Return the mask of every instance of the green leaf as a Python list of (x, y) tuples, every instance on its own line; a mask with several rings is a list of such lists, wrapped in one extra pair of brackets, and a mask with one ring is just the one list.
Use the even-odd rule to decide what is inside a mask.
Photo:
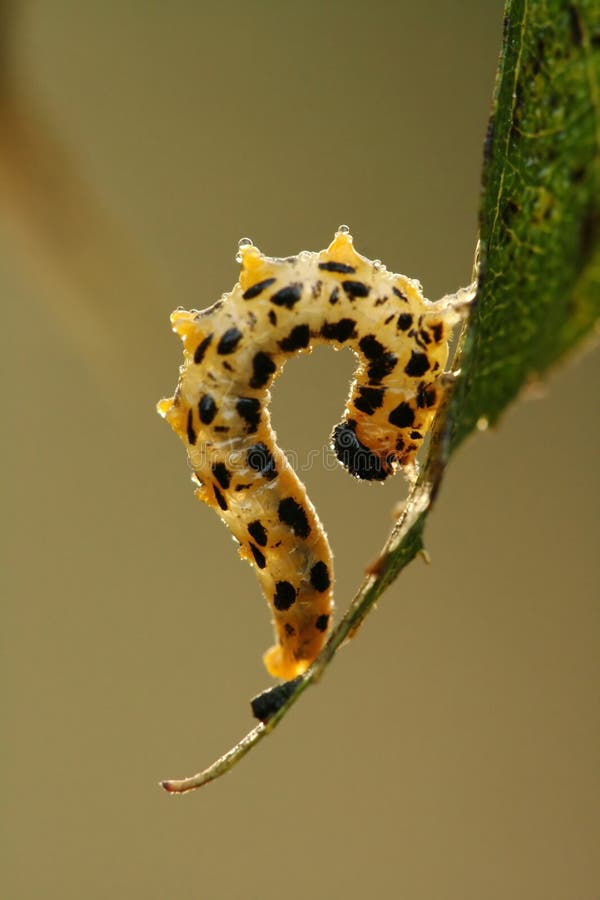
[(478, 294), (461, 355), (461, 377), (448, 415), (453, 419), (453, 446), (457, 446), (482, 416), (492, 424), (525, 383), (540, 376), (590, 330), (600, 315), (600, 215), (598, 157), (600, 122), (600, 7), (596, 0), (569, 2), (564, 0), (509, 0), (506, 6), (504, 37), (491, 118), (485, 144), (480, 222), (480, 269)]

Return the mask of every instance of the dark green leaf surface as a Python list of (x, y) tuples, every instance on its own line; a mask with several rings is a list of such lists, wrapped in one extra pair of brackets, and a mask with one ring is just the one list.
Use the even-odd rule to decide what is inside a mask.
[(452, 443), (455, 447), (483, 416), (492, 424), (524, 384), (542, 374), (591, 329), (600, 314), (599, 201), (598, 163), (600, 84), (600, 4), (595, 0), (509, 0), (506, 9), (503, 43), (491, 119), (485, 144), (480, 225), (481, 259), (479, 289), (460, 360), (461, 374), (449, 413), (453, 432)]

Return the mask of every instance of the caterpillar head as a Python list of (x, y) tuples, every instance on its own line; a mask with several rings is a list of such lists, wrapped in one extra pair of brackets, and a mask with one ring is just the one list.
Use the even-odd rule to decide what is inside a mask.
[(337, 458), (351, 475), (362, 480), (383, 482), (393, 471), (394, 454), (389, 442), (385, 440), (378, 440), (378, 435), (371, 433), (365, 436), (355, 420), (350, 419), (343, 421), (336, 426), (331, 436), (331, 447)]

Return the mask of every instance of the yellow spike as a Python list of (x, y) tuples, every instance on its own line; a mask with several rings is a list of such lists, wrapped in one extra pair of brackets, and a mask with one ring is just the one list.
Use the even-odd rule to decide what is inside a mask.
[(261, 251), (254, 244), (250, 243), (251, 244), (244, 244), (239, 248), (238, 257), (242, 268), (251, 268), (253, 265), (257, 265), (257, 260), (261, 260), (263, 257)]
[(173, 430), (181, 437), (185, 437), (186, 433), (187, 417), (185, 411), (179, 406), (175, 406), (174, 397), (162, 399), (157, 405), (157, 411), (159, 415), (165, 419)]
[(243, 291), (266, 278), (269, 264), (258, 248), (253, 245), (241, 247), (239, 252), (241, 263), (240, 285)]
[(355, 266), (364, 259), (355, 251), (353, 244), (353, 238), (349, 233), (338, 231), (335, 235), (334, 239), (326, 250), (322, 254), (323, 257), (331, 260)]
[(158, 413), (161, 417), (166, 419), (173, 406), (174, 397), (161, 399), (157, 404), (156, 408)]
[(170, 319), (172, 330), (181, 337), (184, 338), (189, 329), (191, 323), (193, 319), (193, 314), (189, 311), (179, 308), (171, 312)]
[(200, 329), (195, 313), (181, 309), (176, 309), (171, 314), (170, 319), (173, 331), (179, 335), (184, 345), (185, 350), (189, 352), (194, 352), (199, 342), (205, 337), (205, 333)]
[(209, 494), (207, 490), (206, 486), (202, 485), (195, 489), (194, 493), (197, 499), (201, 501), (210, 505), (211, 501), (209, 498)]

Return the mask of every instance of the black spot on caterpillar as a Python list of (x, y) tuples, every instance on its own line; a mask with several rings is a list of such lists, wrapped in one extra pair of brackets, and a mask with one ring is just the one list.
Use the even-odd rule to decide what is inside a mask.
[(277, 643), (263, 657), (270, 673), (285, 680), (299, 676), (322, 650), (332, 617), (333, 558), (324, 530), (301, 482), (277, 446), (268, 413), (269, 388), (290, 356), (311, 350), (313, 344), (328, 342), (336, 349), (348, 345), (360, 362), (343, 417), (332, 433), (333, 452), (353, 476), (379, 482), (401, 467), (412, 467), (442, 395), (437, 382), (445, 367), (449, 331), (456, 318), (449, 300), (432, 303), (423, 298), (419, 282), (389, 272), (356, 252), (347, 229), (341, 227), (330, 247), (319, 253), (304, 252), (286, 259), (268, 258), (248, 242), (240, 249), (241, 273), (239, 283), (220, 301), (204, 312), (177, 310), (171, 316), (172, 327), (184, 342), (184, 362), (174, 397), (160, 401), (158, 409), (185, 444), (198, 486), (197, 497), (217, 510), (240, 545), (240, 555), (252, 563), (272, 611)]
[(247, 433), (252, 433), (256, 432), (260, 421), (260, 414), (261, 410), (260, 401), (254, 397), (240, 397), (237, 401), (236, 406), (236, 410), (241, 418), (247, 422)]

